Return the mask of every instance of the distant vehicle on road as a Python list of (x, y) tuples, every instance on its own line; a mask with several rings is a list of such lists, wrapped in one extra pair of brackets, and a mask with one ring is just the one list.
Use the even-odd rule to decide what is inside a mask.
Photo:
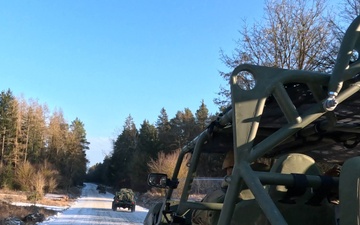
[(123, 208), (131, 210), (131, 212), (134, 212), (135, 210), (136, 203), (135, 199), (135, 195), (132, 189), (123, 188), (119, 190), (121, 191), (115, 193), (114, 199), (112, 203), (112, 210), (115, 211), (120, 207)]

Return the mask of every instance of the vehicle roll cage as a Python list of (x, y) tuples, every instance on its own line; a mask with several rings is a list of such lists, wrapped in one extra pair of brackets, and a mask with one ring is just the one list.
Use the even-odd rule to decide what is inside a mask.
[[(179, 216), (183, 215), (190, 209), (202, 209), (221, 210), (218, 224), (230, 224), (237, 197), (240, 191), (240, 185), (243, 180), (256, 198), (257, 202), (271, 224), (286, 225), (287, 223), (277, 207), (263, 186), (267, 184), (293, 186), (295, 177), (290, 174), (281, 174), (269, 172), (256, 172), (249, 165), (256, 160), (267, 155), (279, 146), (299, 134), (311, 136), (312, 133), (323, 132), (343, 131), (352, 134), (360, 134), (359, 124), (339, 123), (336, 112), (338, 106), (358, 92), (360, 88), (360, 80), (356, 77), (360, 72), (360, 60), (358, 59), (350, 64), (350, 59), (354, 50), (360, 53), (360, 41), (359, 37), (360, 15), (351, 24), (346, 32), (341, 45), (334, 68), (331, 74), (318, 72), (299, 70), (290, 70), (245, 64), (240, 65), (233, 70), (230, 81), (232, 106), (228, 111), (221, 115), (204, 131), (182, 149), (171, 180), (176, 180), (183, 160), (186, 154), (191, 152), (192, 156), (190, 161), (188, 174), (176, 213)], [(189, 193), (203, 147), (211, 141), (213, 133), (230, 127), (232, 134), (235, 163), (224, 203), (216, 203), (192, 202), (188, 201)], [(275, 100), (282, 113), (285, 122), (265, 138), (257, 139), (258, 134), (265, 108), (269, 107), (267, 103), (270, 97)], [(288, 87), (293, 84), (301, 84), (308, 88), (307, 94), (312, 98), (311, 103), (307, 102), (306, 107), (295, 103), (293, 97), (288, 95)], [(319, 176), (305, 175), (310, 187), (318, 188), (323, 185), (324, 180)], [(254, 85), (246, 89), (241, 84), (244, 75), (253, 77)], [(173, 190), (170, 187), (165, 199), (170, 200)], [(339, 182), (339, 178), (332, 178), (336, 186)]]

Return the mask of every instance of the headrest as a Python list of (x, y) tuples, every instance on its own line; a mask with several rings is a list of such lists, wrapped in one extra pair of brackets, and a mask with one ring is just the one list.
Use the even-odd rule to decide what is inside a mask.
[[(289, 153), (291, 154), (284, 155), (277, 159), (274, 164), (270, 171), (271, 172), (281, 173), (285, 174), (289, 174), (293, 173), (298, 174), (317, 175), (321, 174), (320, 170), (316, 164), (315, 163), (314, 159), (306, 155), (298, 153)], [(276, 187), (276, 191), (285, 192), (287, 191), (286, 187), (281, 185), (277, 185)]]

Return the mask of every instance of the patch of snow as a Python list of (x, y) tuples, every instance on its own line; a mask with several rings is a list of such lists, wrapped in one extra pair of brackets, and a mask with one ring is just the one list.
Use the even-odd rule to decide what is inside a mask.
[(70, 207), (68, 206), (51, 206), (39, 204), (28, 203), (20, 202), (13, 202), (10, 204), (17, 206), (33, 206), (42, 207), (46, 209), (57, 211), (62, 211)]

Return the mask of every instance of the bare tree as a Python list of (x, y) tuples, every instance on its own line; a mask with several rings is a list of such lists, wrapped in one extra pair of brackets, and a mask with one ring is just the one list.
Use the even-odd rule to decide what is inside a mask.
[[(290, 69), (320, 71), (329, 71), (332, 67), (335, 61), (336, 53), (333, 42), (332, 33), (332, 28), (334, 24), (330, 17), (326, 12), (325, 0), (266, 0), (264, 9), (265, 13), (262, 21), (256, 21), (253, 25), (248, 25), (245, 20), (242, 28), (239, 32), (240, 36), (236, 43), (237, 46), (230, 56), (221, 51), (221, 58), (225, 65), (232, 70), (240, 64), (246, 63), (271, 67)], [(222, 88), (218, 94), (225, 99), (215, 99), (215, 103), (225, 107), (229, 102), (230, 93), (228, 89)], [(225, 79), (229, 79), (230, 73), (226, 72), (219, 73)], [(248, 79), (252, 77), (244, 77)]]
[(344, 22), (348, 24), (352, 22), (359, 14), (360, 16), (360, 0), (342, 0), (344, 1), (340, 3), (340, 8), (344, 10), (341, 10), (339, 16)]

